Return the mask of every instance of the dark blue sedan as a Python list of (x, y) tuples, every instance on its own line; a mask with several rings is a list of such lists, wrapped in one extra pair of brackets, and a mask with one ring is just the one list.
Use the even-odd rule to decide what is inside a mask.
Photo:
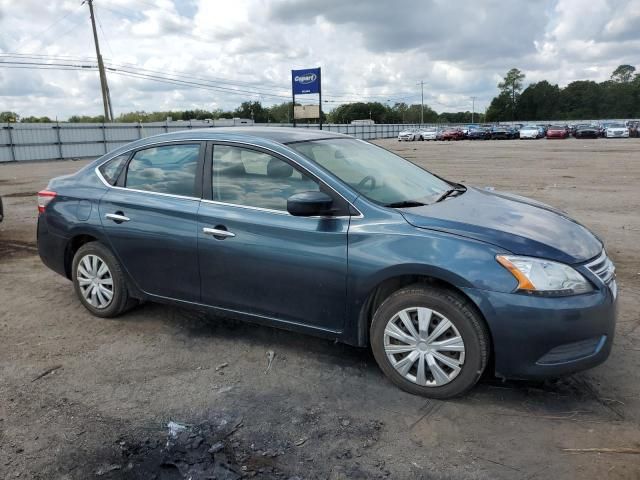
[(444, 180), (382, 148), (341, 134), (303, 129), (245, 127), (182, 132), (151, 137), (126, 145), (100, 158), (72, 175), (53, 179), (39, 195), (38, 248), (44, 264), (71, 280), (82, 304), (95, 316), (114, 317), (147, 300), (210, 310), (227, 316), (331, 338), (362, 347), (370, 346), (379, 365), (392, 382), (410, 392), (436, 398), (449, 398), (469, 390), (489, 367), (501, 378), (539, 378), (561, 375), (598, 365), (608, 357), (613, 340), (616, 312), (616, 272), (599, 239), (586, 228), (552, 207), (518, 196), (482, 190)]

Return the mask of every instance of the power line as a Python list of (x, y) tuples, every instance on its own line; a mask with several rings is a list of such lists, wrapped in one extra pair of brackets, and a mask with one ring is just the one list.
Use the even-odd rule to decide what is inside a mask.
[(106, 43), (108, 48), (111, 53), (111, 55), (115, 57), (115, 56), (112, 49), (107, 37), (105, 33), (101, 23), (98, 17), (96, 17), (101, 33), (102, 31), (102, 36)]
[[(76, 13), (82, 5), (80, 5), (49, 25), (45, 29), (34, 35), (32, 35), (26, 40), (21, 42), (15, 50), (19, 52), (22, 47), (27, 43), (37, 38), (41, 40), (45, 33), (52, 29), (55, 26), (67, 18), (71, 15)], [(79, 23), (79, 18), (78, 20), (73, 23)]]
[[(111, 66), (120, 64), (108, 63), (105, 68), (114, 73), (132, 78), (144, 79), (162, 83), (185, 87), (190, 87), (221, 92), (236, 96), (260, 96), (275, 99), (289, 99), (288, 95), (273, 93), (245, 87), (245, 84), (237, 85), (231, 82), (212, 81), (204, 78), (172, 73), (166, 74), (153, 70), (139, 67)], [(53, 69), (57, 68), (69, 70), (76, 69), (85, 71), (97, 68), (95, 63), (89, 63), (85, 57), (36, 55), (28, 56), (19, 54), (0, 54), (0, 58), (18, 58), (9, 62), (0, 60), (0, 64), (8, 68), (9, 64), (25, 68), (38, 66), (38, 69)], [(331, 97), (325, 99), (322, 103), (335, 104), (367, 103), (365, 98), (338, 99)], [(415, 98), (416, 94), (403, 97), (397, 97), (395, 100)], [(450, 108), (452, 106), (433, 100), (434, 103)], [(30, 61), (31, 57), (35, 57), (35, 61)], [(313, 99), (309, 101), (303, 103), (312, 103)]]
[(51, 60), (60, 60), (69, 61), (73, 60), (80, 61), (92, 60), (91, 57), (83, 57), (67, 55), (54, 55), (32, 54), (10, 53), (0, 53), (0, 58), (23, 58), (28, 59)]
[[(239, 86), (245, 88), (251, 88), (253, 93), (259, 95), (270, 95), (274, 94), (284, 98), (284, 93), (288, 87), (279, 87), (269, 88), (262, 87), (263, 83), (258, 88), (255, 83), (236, 80), (231, 80), (218, 77), (205, 77), (182, 73), (161, 71), (145, 68), (132, 63), (123, 62), (119, 63), (105, 61), (105, 66), (118, 69), (125, 68), (129, 70), (133, 70), (137, 73), (143, 72), (155, 75), (160, 75), (164, 77), (173, 77), (177, 79), (186, 79), (190, 81), (197, 80), (213, 84), (219, 84), (225, 86)], [(350, 103), (365, 102), (369, 99), (373, 99), (379, 96), (388, 100), (402, 100), (413, 97), (414, 95), (403, 93), (389, 93), (387, 94), (338, 95), (332, 94), (326, 94), (324, 103)], [(76, 60), (86, 60), (86, 57), (57, 56), (36, 55), (39, 58), (44, 58), (54, 60), (72, 58)], [(6, 54), (6, 56), (14, 56), (11, 54)], [(5, 56), (5, 54), (0, 54), (0, 57)]]
[[(69, 64), (59, 63), (53, 64), (49, 63), (30, 62), (18, 61), (11, 61), (7, 62), (3, 60), (0, 65), (6, 64), (13, 65), (17, 65), (48, 66), (56, 66), (69, 67), (86, 68), (86, 66), (78, 64)], [(91, 68), (95, 68), (94, 64)], [(26, 68), (28, 67), (23, 67)]]
[(8, 65), (3, 65), (4, 62), (0, 62), (0, 68), (11, 69), (20, 69), (41, 70), (80, 71), (93, 71), (97, 70), (97, 66), (77, 67), (59, 67), (51, 66), (53, 67), (39, 66), (30, 66)]

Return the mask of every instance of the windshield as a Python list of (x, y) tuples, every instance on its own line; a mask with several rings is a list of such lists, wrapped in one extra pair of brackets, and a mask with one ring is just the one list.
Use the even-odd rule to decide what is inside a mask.
[(607, 128), (625, 128), (627, 127), (623, 124), (619, 123), (611, 123), (613, 124), (608, 124)]
[(288, 146), (326, 169), (359, 193), (377, 203), (385, 205), (409, 202), (429, 203), (434, 202), (445, 192), (451, 189), (451, 185), (401, 157), (375, 145), (357, 139), (343, 138), (334, 138), (322, 140), (293, 143)]

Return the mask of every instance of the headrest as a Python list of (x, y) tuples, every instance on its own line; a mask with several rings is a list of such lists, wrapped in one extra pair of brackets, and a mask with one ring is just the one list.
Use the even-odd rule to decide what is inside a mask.
[(276, 158), (271, 158), (267, 166), (267, 175), (270, 177), (281, 178), (285, 178), (290, 177), (293, 173), (293, 167), (283, 161)]

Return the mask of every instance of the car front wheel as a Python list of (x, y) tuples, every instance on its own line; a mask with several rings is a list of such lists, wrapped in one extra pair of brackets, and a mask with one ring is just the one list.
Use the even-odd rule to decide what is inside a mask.
[(82, 304), (95, 316), (107, 318), (119, 315), (127, 310), (135, 304), (135, 300), (130, 298), (124, 274), (118, 261), (108, 248), (98, 242), (90, 242), (80, 247), (74, 257), (72, 267), (72, 279), (76, 293)]
[(370, 331), (372, 351), (379, 366), (390, 380), (405, 391), (431, 398), (444, 399), (461, 395), (476, 384), (486, 367), (489, 355), (489, 336), (483, 320), (468, 300), (452, 291), (420, 285), (414, 285), (397, 291), (384, 301), (374, 315)]

